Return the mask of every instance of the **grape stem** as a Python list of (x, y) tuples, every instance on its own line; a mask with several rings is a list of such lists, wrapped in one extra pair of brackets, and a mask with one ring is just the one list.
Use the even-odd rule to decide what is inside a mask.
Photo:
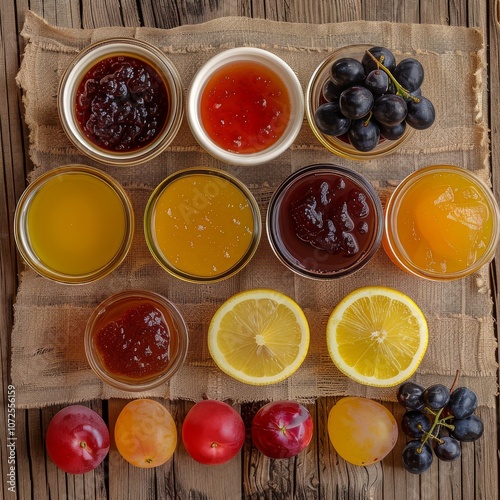
[(418, 97), (412, 95), (409, 91), (402, 87), (392, 74), (390, 70), (386, 67), (383, 64), (384, 57), (382, 55), (379, 61), (369, 50), (365, 53), (369, 55), (369, 56), (377, 65), (377, 67), (386, 73), (395, 86), (397, 90), (396, 95), (399, 95), (405, 99), (410, 99), (414, 102), (419, 104), (420, 100)]

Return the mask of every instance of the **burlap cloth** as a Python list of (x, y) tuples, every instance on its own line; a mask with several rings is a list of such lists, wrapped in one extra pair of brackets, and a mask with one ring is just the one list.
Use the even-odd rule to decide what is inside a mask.
[[(84, 326), (93, 308), (107, 296), (122, 289), (148, 289), (161, 293), (177, 304), (186, 318), (190, 333), (190, 346), (186, 363), (170, 383), (146, 394), (153, 396), (199, 400), (204, 396), (241, 402), (285, 398), (309, 402), (320, 396), (361, 395), (394, 401), (395, 390), (366, 388), (342, 376), (333, 365), (326, 350), (325, 325), (331, 310), (349, 292), (363, 285), (386, 285), (410, 295), (421, 307), (429, 321), (430, 339), (427, 353), (414, 379), (424, 384), (435, 382), (451, 383), (457, 369), (461, 370), (463, 382), (477, 391), (482, 405), (493, 406), (497, 390), (494, 330), (487, 268), (477, 275), (452, 283), (433, 283), (411, 277), (391, 264), (381, 248), (368, 266), (351, 277), (325, 283), (298, 277), (281, 265), (272, 252), (264, 232), (257, 254), (249, 265), (235, 277), (213, 285), (185, 284), (160, 269), (150, 255), (142, 235), (142, 212), (149, 193), (168, 174), (182, 167), (208, 165), (226, 169), (239, 177), (252, 189), (265, 215), (267, 201), (278, 183), (289, 173), (302, 166), (318, 162), (332, 162), (353, 168), (367, 177), (383, 196), (402, 178), (417, 168), (441, 162), (462, 165), (487, 178), (489, 170), (485, 101), (486, 85), (483, 34), (478, 30), (452, 27), (364, 22), (316, 25), (282, 23), (244, 18), (224, 18), (197, 25), (166, 30), (143, 28), (105, 28), (93, 30), (58, 29), (28, 12), (22, 34), (28, 42), (17, 81), (23, 93), (26, 121), (30, 131), (30, 155), (35, 166), (29, 180), (50, 169), (67, 163), (91, 163), (74, 149), (61, 128), (56, 109), (56, 94), (60, 76), (79, 50), (99, 39), (125, 35), (152, 42), (167, 54), (181, 74), (185, 89), (201, 64), (223, 49), (248, 45), (269, 49), (290, 64), (299, 77), (304, 89), (314, 68), (335, 48), (360, 42), (393, 48), (397, 58), (416, 55), (426, 69), (424, 92), (436, 105), (437, 121), (431, 129), (415, 134), (399, 153), (374, 162), (348, 162), (324, 150), (310, 131), (306, 121), (292, 148), (268, 165), (242, 168), (221, 164), (200, 150), (185, 122), (171, 147), (157, 159), (138, 167), (116, 168), (100, 166), (125, 186), (133, 201), (138, 223), (132, 250), (121, 268), (105, 279), (85, 286), (57, 285), (27, 270), (22, 273), (15, 309), (15, 322), (12, 334), (12, 377), (19, 407), (38, 407), (55, 403), (67, 403), (95, 398), (136, 397), (140, 395), (117, 391), (103, 384), (88, 367), (83, 348)], [(213, 363), (207, 349), (206, 334), (209, 321), (219, 305), (236, 292), (256, 287), (270, 287), (291, 295), (303, 308), (311, 326), (311, 346), (303, 366), (286, 382), (262, 388), (241, 384), (224, 375)]]

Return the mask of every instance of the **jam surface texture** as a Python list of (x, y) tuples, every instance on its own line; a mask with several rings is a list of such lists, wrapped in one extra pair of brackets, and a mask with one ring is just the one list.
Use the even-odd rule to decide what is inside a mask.
[(213, 74), (207, 83), (201, 98), (201, 116), (203, 125), (208, 135), (219, 147), (232, 152), (246, 154), (262, 151), (279, 140), (286, 128), (290, 117), (291, 107), (288, 91), (280, 77), (267, 67), (257, 62), (243, 61), (227, 64)]
[(363, 189), (348, 178), (335, 174), (299, 180), (285, 195), (280, 211), (281, 238), (288, 252), (299, 265), (307, 269), (325, 272), (340, 270), (348, 267), (363, 257), (370, 246), (376, 226), (376, 213), (373, 202)]
[(162, 313), (153, 305), (149, 303), (144, 303), (126, 310), (122, 317), (109, 322), (102, 328), (98, 332), (95, 339), (95, 344), (104, 364), (108, 370), (114, 374), (139, 379), (155, 375), (164, 371), (170, 360), (171, 337), (169, 327)]
[(127, 56), (117, 56), (104, 59), (93, 66), (83, 78), (76, 92), (76, 117), (82, 131), (88, 139), (97, 146), (110, 151), (121, 152), (134, 151), (151, 143), (162, 130), (168, 116), (169, 102), (168, 91), (162, 79), (154, 68), (142, 60)]

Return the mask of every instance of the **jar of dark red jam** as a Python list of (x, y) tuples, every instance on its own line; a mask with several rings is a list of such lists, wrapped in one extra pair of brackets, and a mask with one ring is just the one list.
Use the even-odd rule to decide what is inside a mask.
[(90, 366), (103, 381), (116, 388), (127, 391), (141, 391), (148, 390), (168, 381), (182, 365), (187, 354), (188, 342), (188, 330), (182, 315), (174, 304), (159, 294), (143, 290), (130, 290), (117, 293), (107, 298), (93, 311), (86, 325), (85, 338), (85, 351)]
[(342, 167), (330, 164), (319, 164), (305, 167), (291, 174), (276, 190), (270, 202), (267, 217), (267, 229), (268, 237), (274, 252), (283, 264), (296, 273), (309, 278), (326, 279), (338, 278), (352, 273), (363, 267), (372, 257), (380, 245), (383, 232), (383, 211), (378, 195), (370, 183), (358, 173)]
[(61, 81), (58, 93), (58, 108), (62, 126), (69, 138), (77, 148), (91, 158), (106, 164), (132, 165), (148, 161), (160, 153), (172, 142), (180, 127), (183, 115), (183, 91), (179, 74), (168, 58), (156, 47), (140, 40), (113, 38), (93, 44), (82, 51), (68, 67)]

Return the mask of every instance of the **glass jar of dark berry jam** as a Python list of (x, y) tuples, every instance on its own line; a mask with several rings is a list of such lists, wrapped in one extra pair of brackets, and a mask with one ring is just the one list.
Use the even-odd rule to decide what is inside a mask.
[(370, 260), (380, 245), (383, 232), (383, 209), (377, 193), (369, 182), (359, 174), (351, 170), (331, 164), (320, 164), (304, 167), (293, 173), (278, 187), (270, 201), (267, 216), (267, 232), (271, 247), (282, 263), (297, 274), (314, 279), (329, 279), (342, 277), (359, 270)]
[(68, 137), (77, 148), (91, 158), (105, 164), (122, 165), (133, 165), (147, 161), (159, 154), (172, 142), (180, 127), (183, 115), (183, 95), (181, 79), (176, 69), (167, 57), (157, 47), (139, 40), (113, 38), (93, 44), (82, 51), (69, 66), (62, 78), (58, 92), (58, 109), (62, 125)]

